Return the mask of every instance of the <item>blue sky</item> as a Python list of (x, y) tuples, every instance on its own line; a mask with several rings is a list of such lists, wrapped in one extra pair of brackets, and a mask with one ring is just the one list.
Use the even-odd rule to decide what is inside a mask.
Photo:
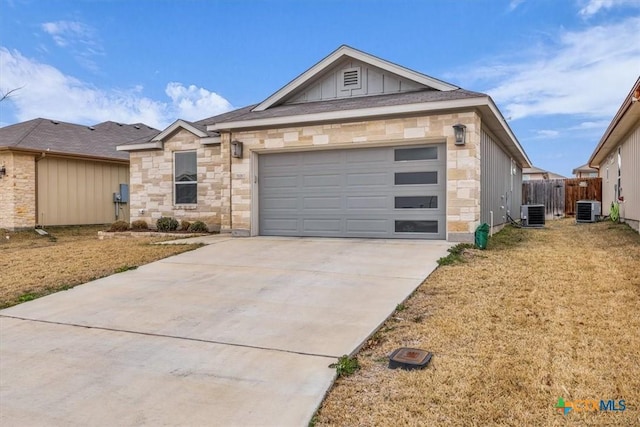
[(535, 165), (569, 177), (573, 168), (585, 163), (640, 73), (640, 0), (307, 0), (220, 1), (118, 0), (0, 0), (0, 91), (22, 88), (0, 104), (0, 126), (40, 117), (90, 125), (107, 120), (130, 123), (143, 122), (161, 129), (178, 118), (197, 120), (261, 101), (343, 44), (468, 89), (491, 95)]

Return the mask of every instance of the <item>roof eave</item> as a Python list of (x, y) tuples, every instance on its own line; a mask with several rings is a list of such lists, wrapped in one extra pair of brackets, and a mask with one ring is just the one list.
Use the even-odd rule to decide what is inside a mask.
[(207, 131), (226, 131), (284, 125), (293, 125), (342, 120), (377, 117), (411, 113), (430, 112), (441, 110), (468, 108), (474, 108), (483, 105), (487, 105), (487, 97), (439, 101), (376, 107), (347, 110), (337, 110), (318, 113), (292, 115), (277, 117), (270, 117), (259, 119), (242, 120), (217, 123), (207, 126)]
[[(588, 161), (586, 165), (599, 170), (599, 166), (611, 150), (619, 143), (617, 128), (624, 122), (631, 128), (634, 122), (640, 120), (640, 103), (634, 95), (640, 90), (640, 77), (639, 77), (609, 125)], [(627, 133), (623, 130), (620, 137)], [(626, 116), (630, 120), (625, 120)], [(630, 113), (633, 117), (627, 115)]]
[(179, 119), (172, 124), (153, 138), (152, 141), (161, 141), (172, 133), (179, 128), (184, 129), (194, 134), (199, 137), (204, 138), (209, 136), (208, 134), (202, 131), (191, 124), (183, 120)]
[(163, 147), (163, 141), (150, 141), (150, 142), (131, 144), (120, 145), (116, 147), (116, 151), (139, 151), (143, 150), (162, 149)]
[(130, 164), (128, 158), (111, 157), (90, 155), (57, 151), (55, 151), (30, 148), (26, 148), (11, 146), (1, 146), (0, 151), (19, 152), (17, 153), (29, 154), (43, 158), (48, 156), (57, 157), (62, 157), (72, 159), (99, 161), (114, 163)]

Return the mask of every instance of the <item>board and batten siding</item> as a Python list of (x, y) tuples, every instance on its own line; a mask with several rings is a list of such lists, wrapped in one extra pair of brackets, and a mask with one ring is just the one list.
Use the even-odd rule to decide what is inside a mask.
[[(419, 90), (425, 88), (419, 84), (362, 62), (349, 58), (342, 61), (327, 73), (324, 77), (314, 84), (302, 90), (300, 94), (286, 101), (285, 104), (294, 104), (358, 96), (388, 94)], [(342, 85), (345, 71), (354, 73), (357, 82), (353, 88)]]
[(491, 224), (491, 212), (493, 212), (493, 226), (508, 223), (507, 214), (516, 219), (520, 217), (520, 207), (522, 200), (522, 170), (505, 152), (484, 128), (481, 132), (481, 222)]
[[(50, 157), (46, 157), (37, 163), (37, 216), (36, 221), (38, 225), (73, 225), (106, 224), (114, 222), (116, 218), (113, 200), (113, 193), (119, 192), (119, 184), (124, 183), (129, 184), (129, 166), (124, 164)], [(129, 204), (121, 204), (118, 220), (129, 221)]]
[(618, 148), (620, 148), (621, 174), (621, 195), (624, 199), (620, 206), (620, 217), (626, 221), (635, 229), (640, 231), (640, 166), (640, 126), (637, 126), (624, 140), (624, 141), (610, 152), (605, 160), (600, 166), (600, 176), (602, 180), (602, 207), (603, 215), (609, 215), (611, 203), (616, 200), (616, 187), (618, 180)]

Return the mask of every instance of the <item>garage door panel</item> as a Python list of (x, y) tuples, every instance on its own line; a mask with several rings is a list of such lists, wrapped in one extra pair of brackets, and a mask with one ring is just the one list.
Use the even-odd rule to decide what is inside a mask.
[(298, 235), (298, 218), (279, 218), (277, 219), (265, 219), (264, 225), (265, 229), (270, 230), (271, 235)]
[(340, 210), (342, 207), (342, 199), (340, 196), (324, 197), (321, 196), (319, 197), (308, 196), (303, 198), (303, 208), (306, 210)]
[(389, 231), (387, 226), (389, 221), (385, 219), (373, 219), (359, 218), (357, 219), (346, 219), (346, 225), (347, 233), (366, 233), (370, 235), (378, 235), (382, 236), (388, 234)]
[(346, 173), (346, 183), (348, 187), (360, 187), (383, 186), (388, 186), (390, 181), (390, 174), (387, 172), (379, 172), (375, 173), (369, 172), (361, 172), (359, 173)]
[(340, 188), (342, 184), (342, 178), (340, 174), (305, 174), (303, 177), (303, 187), (313, 189), (314, 187), (323, 188)]
[(288, 176), (272, 176), (263, 178), (263, 185), (273, 190), (284, 189), (290, 190), (290, 189), (298, 187), (298, 175), (290, 175)]
[(378, 209), (389, 210), (389, 196), (383, 195), (381, 196), (375, 195), (373, 196), (347, 196), (346, 201), (347, 209), (352, 210), (359, 210), (357, 209), (366, 210), (380, 210)]
[(371, 148), (373, 149), (361, 150), (347, 150), (345, 154), (346, 163), (356, 167), (359, 165), (364, 164), (368, 167), (377, 164), (388, 164), (389, 158), (389, 150), (385, 148), (381, 149)]
[(308, 233), (320, 232), (323, 233), (329, 233), (332, 235), (342, 232), (342, 220), (339, 218), (330, 218), (326, 219), (320, 218), (308, 218), (302, 220), (303, 230)]
[(333, 151), (307, 152), (302, 153), (302, 164), (305, 166), (326, 166), (335, 167), (340, 165), (343, 161), (343, 156), (339, 152), (331, 150)]
[[(267, 235), (347, 237), (414, 238), (444, 239), (446, 226), (445, 173), (446, 162), (444, 145), (421, 147), (428, 149), (402, 152), (398, 155), (392, 147), (295, 153), (264, 154), (259, 157), (259, 174), (260, 234)], [(394, 160), (398, 157), (404, 159), (417, 157), (430, 158), (418, 160)], [(279, 157), (287, 158), (283, 162)]]
[(287, 197), (271, 197), (263, 199), (261, 208), (267, 211), (288, 211), (297, 209), (298, 199), (297, 197), (289, 196)]

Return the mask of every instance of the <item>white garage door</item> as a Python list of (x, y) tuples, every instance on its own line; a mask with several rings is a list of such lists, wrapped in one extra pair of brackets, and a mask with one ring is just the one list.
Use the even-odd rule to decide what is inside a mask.
[(259, 223), (261, 235), (292, 236), (445, 239), (446, 153), (444, 143), (421, 146), (350, 149), (269, 154), (259, 156)]

